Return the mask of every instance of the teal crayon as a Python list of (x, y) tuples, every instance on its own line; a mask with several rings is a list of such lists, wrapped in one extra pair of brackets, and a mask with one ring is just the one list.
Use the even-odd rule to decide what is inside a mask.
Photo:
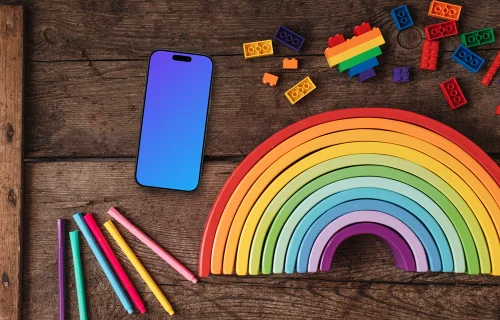
[(83, 272), (81, 263), (80, 250), (79, 238), (77, 230), (69, 232), (69, 235), (72, 253), (72, 257), (74, 265), (75, 280), (76, 286), (77, 297), (80, 320), (88, 320), (84, 285)]
[(133, 311), (132, 306), (126, 295), (106, 260), (97, 243), (90, 231), (82, 216), (81, 212), (80, 212), (72, 216), (77, 224), (85, 238), (95, 256), (113, 288), (122, 304), (130, 315)]

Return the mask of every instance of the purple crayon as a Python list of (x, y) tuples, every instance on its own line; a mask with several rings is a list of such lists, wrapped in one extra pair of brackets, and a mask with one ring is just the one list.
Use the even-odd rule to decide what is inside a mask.
[(66, 233), (67, 219), (57, 219), (58, 245), (58, 298), (59, 316), (59, 320), (66, 320), (66, 289), (65, 266), (65, 251)]

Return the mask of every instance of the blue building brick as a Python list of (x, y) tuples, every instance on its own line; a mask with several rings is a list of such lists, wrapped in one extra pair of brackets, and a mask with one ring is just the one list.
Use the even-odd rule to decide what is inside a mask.
[(457, 48), (452, 55), (451, 58), (473, 73), (475, 73), (481, 68), (485, 61), (485, 60), (475, 53), (461, 44)]
[(409, 12), (407, 7), (406, 4), (391, 10), (391, 16), (392, 16), (398, 30), (400, 31), (414, 25), (414, 23)]
[(349, 77), (352, 77), (364, 71), (374, 67), (378, 65), (379, 64), (378, 60), (376, 57), (369, 59), (354, 66), (349, 69), (348, 72)]

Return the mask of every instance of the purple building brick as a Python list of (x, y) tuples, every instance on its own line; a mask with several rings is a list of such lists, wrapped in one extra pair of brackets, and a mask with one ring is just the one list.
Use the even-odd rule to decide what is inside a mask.
[(363, 82), (375, 76), (376, 74), (373, 68), (371, 68), (362, 72), (358, 75), (358, 78), (360, 82)]
[(393, 70), (393, 82), (396, 83), (405, 82), (409, 82), (410, 80), (410, 78), (409, 67), (394, 67)]
[(291, 49), (295, 51), (299, 51), (301, 48), (305, 40), (303, 37), (292, 31), (282, 26), (280, 26), (274, 36), (274, 39)]

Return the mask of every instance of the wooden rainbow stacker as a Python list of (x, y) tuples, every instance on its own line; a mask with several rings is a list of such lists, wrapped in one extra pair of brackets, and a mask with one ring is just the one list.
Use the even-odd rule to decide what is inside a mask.
[(333, 255), (339, 244), (348, 237), (363, 233), (376, 234), (386, 242), (393, 253), (396, 266), (409, 271), (426, 272), (446, 272), (500, 275), (500, 167), (470, 140), (446, 125), (421, 115), (403, 110), (379, 108), (358, 108), (332, 111), (307, 118), (279, 131), (256, 148), (234, 171), (224, 185), (211, 209), (202, 239), (199, 266), (200, 277), (206, 277), (210, 274), (223, 274), (254, 275), (258, 274), (329, 271)]

